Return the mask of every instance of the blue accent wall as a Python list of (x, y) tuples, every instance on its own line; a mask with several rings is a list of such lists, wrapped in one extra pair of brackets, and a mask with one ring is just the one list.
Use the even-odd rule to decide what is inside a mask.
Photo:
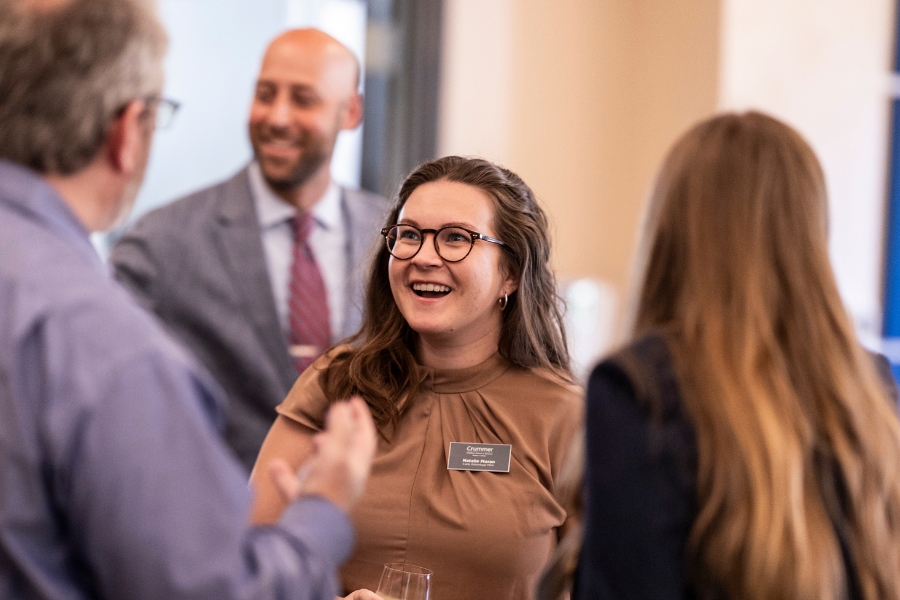
[(892, 104), (891, 146), (888, 217), (885, 269), (885, 304), (883, 334), (885, 338), (900, 338), (900, 100), (894, 100)]
[[(885, 253), (883, 338), (884, 338), (884, 351), (890, 360), (895, 377), (900, 378), (900, 98), (894, 97), (891, 109), (891, 135), (889, 169), (889, 183)], [(895, 49), (894, 72), (896, 78), (900, 69), (900, 10), (896, 10), (897, 22), (895, 26)]]

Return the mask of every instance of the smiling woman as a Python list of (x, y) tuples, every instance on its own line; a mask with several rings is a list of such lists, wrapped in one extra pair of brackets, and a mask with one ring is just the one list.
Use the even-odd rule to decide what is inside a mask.
[[(367, 491), (352, 515), (359, 537), (356, 551), (342, 571), (344, 588), (356, 599), (376, 598), (362, 588), (375, 588), (385, 562), (416, 564), (434, 571), (434, 597), (458, 599), (532, 599), (535, 581), (570, 518), (557, 490), (559, 471), (581, 421), (581, 392), (572, 384), (554, 277), (548, 267), (550, 249), (546, 218), (527, 185), (515, 174), (482, 160), (447, 157), (421, 166), (406, 179), (383, 231), (385, 243), (373, 260), (362, 329), (347, 345), (335, 347), (303, 374), (278, 410), (280, 415), (265, 442), (252, 477), (259, 490), (253, 518), (261, 522), (275, 521), (284, 507), (263, 473), (273, 458), (285, 458), (299, 469), (307, 459), (329, 403), (354, 395), (362, 396), (371, 408), (382, 437)], [(470, 456), (450, 452), (452, 442), (460, 450), (498, 446), (498, 456), (510, 450), (508, 463), (490, 461), (487, 470), (474, 467)]]
[[(474, 244), (477, 239), (463, 229), (479, 229), (493, 235), (494, 208), (491, 198), (483, 189), (464, 183), (440, 180), (421, 185), (412, 192), (398, 216), (402, 224), (397, 229), (415, 232), (414, 236), (407, 235), (391, 248), (388, 270), (390, 284), (395, 302), (408, 324), (418, 335), (418, 357), (424, 365), (462, 368), (478, 364), (497, 351), (502, 321), (500, 301), (516, 291), (518, 277), (511, 276), (502, 261), (502, 244)], [(434, 236), (435, 244), (423, 244), (426, 230)], [(413, 245), (418, 246), (412, 253), (408, 247)], [(460, 232), (456, 236), (446, 235), (454, 231)]]

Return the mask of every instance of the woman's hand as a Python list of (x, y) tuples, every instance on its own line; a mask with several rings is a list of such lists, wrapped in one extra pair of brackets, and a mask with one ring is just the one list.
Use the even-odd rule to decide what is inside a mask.
[(363, 589), (355, 591), (342, 599), (337, 597), (336, 600), (384, 600), (379, 596), (370, 590)]

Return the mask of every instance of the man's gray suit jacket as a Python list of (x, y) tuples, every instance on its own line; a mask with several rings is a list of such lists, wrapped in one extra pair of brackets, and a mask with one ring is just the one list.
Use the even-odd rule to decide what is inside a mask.
[[(275, 408), (284, 398), (298, 375), (288, 351), (288, 345), (280, 326), (261, 239), (261, 232), (246, 168), (228, 180), (171, 203), (144, 216), (122, 236), (112, 249), (111, 260), (117, 279), (130, 289), (142, 304), (157, 315), (202, 361), (226, 392), (229, 400), (226, 440), (249, 471), (252, 467), (264, 438), (276, 416)], [(388, 206), (386, 199), (368, 192), (341, 188), (344, 221), (348, 226), (347, 262), (350, 278), (344, 329), (338, 337), (354, 334), (360, 324), (363, 290), (370, 257), (375, 248)]]

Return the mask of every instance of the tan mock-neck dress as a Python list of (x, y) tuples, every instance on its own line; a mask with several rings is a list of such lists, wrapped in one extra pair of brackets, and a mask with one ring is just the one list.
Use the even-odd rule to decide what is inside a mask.
[[(346, 593), (362, 588), (376, 589), (385, 562), (404, 562), (433, 570), (432, 600), (525, 600), (533, 598), (535, 583), (557, 542), (557, 531), (567, 519), (566, 511), (556, 496), (557, 479), (574, 435), (579, 435), (583, 404), (581, 390), (546, 371), (517, 368), (496, 353), (482, 364), (462, 370), (422, 369), (423, 381), (417, 396), (405, 408), (389, 443), (381, 439), (366, 491), (351, 515), (358, 534), (356, 550), (340, 573)], [(277, 412), (312, 429), (319, 430), (328, 406), (314, 368), (301, 376)], [(510, 473), (447, 470), (450, 442), (512, 445)], [(315, 365), (321, 368), (329, 359), (323, 356)]]

